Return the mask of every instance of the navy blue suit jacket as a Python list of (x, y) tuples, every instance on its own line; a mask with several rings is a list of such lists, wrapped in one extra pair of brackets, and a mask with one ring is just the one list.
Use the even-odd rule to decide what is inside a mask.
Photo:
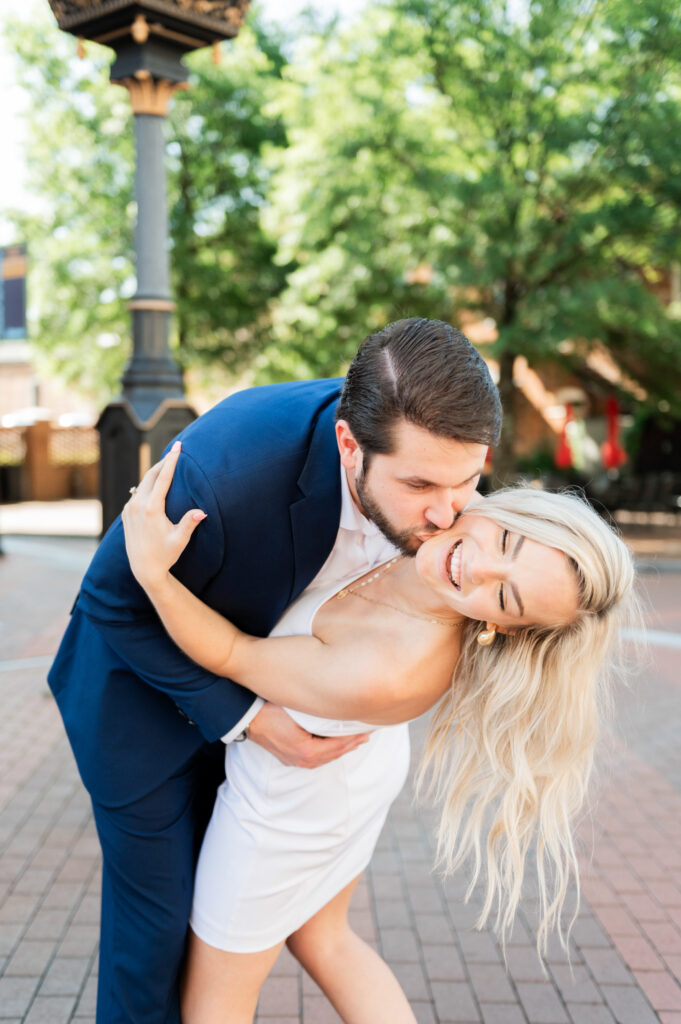
[[(315, 576), (333, 546), (339, 523), (341, 496), (339, 462), (333, 423), (342, 380), (322, 380), (269, 386), (236, 393), (191, 424), (181, 435), (182, 451), (168, 500), (168, 515), (176, 522), (188, 508), (199, 507), (208, 513), (173, 572), (197, 595), (249, 633), (266, 636), (286, 607)], [(119, 807), (151, 791), (186, 764), (204, 742), (216, 740), (236, 724), (254, 701), (254, 695), (235, 683), (203, 671), (170, 641), (145, 595), (132, 576), (125, 551), (122, 526), (119, 518), (106, 534), (86, 574), (71, 619), (49, 676), (85, 786), (101, 805)]]

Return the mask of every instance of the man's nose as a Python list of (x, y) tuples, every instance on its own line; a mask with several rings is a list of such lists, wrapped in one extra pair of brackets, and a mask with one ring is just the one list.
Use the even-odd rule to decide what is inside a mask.
[(428, 521), (439, 529), (443, 530), (448, 529), (452, 526), (456, 516), (460, 510), (457, 506), (456, 499), (450, 494), (444, 494), (436, 500), (432, 500), (425, 512), (425, 517)]

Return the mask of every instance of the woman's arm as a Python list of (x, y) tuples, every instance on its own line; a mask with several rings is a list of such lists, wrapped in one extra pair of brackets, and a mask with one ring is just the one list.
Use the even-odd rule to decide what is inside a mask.
[[(193, 595), (171, 575), (150, 586), (149, 596), (170, 636), (194, 661), (216, 674), (230, 677), (270, 701), (318, 716), (365, 721), (375, 724), (390, 724), (417, 716), (433, 704), (434, 700), (406, 685), (401, 664), (399, 672), (389, 656), (390, 644), (386, 642), (384, 656), (377, 642), (356, 637), (351, 645), (326, 644), (316, 637), (308, 635), (258, 638), (245, 634)], [(414, 665), (412, 679), (417, 680), (427, 667)]]
[(409, 655), (401, 644), (399, 659), (394, 656), (394, 637), (388, 632), (384, 638), (367, 632), (354, 636), (352, 644), (328, 644), (313, 636), (257, 638), (247, 635), (188, 591), (169, 571), (184, 549), (194, 529), (205, 516), (200, 510), (190, 510), (176, 526), (165, 516), (165, 499), (179, 454), (178, 446), (147, 474), (123, 512), (126, 546), (133, 574), (146, 591), (169, 635), (194, 661), (211, 672), (230, 677), (269, 700), (311, 714), (342, 719), (356, 719), (376, 724), (390, 724), (416, 717), (433, 704), (447, 687), (452, 666), (435, 664), (428, 651), (419, 646)]

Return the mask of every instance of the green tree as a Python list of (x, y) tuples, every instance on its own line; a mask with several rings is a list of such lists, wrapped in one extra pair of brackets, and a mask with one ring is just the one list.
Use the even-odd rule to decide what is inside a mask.
[[(30, 103), (27, 132), (31, 190), (41, 200), (38, 213), (15, 215), (17, 236), (28, 241), (30, 254), (31, 338), (61, 377), (106, 401), (117, 389), (124, 363), (129, 358), (131, 328), (126, 303), (135, 291), (133, 240), (135, 214), (133, 125), (127, 91), (109, 84), (110, 50), (88, 44), (86, 61), (75, 58), (75, 40), (61, 33), (49, 16), (37, 24), (10, 23), (7, 32)], [(205, 50), (189, 57), (191, 88), (172, 100), (167, 131), (169, 212), (172, 286), (177, 305), (173, 346), (182, 368), (224, 359), (235, 373), (248, 361), (267, 323), (268, 302), (281, 288), (286, 268), (272, 265), (273, 246), (259, 227), (260, 208), (266, 200), (268, 173), (262, 158), (262, 149), (283, 139), (279, 120), (266, 114), (270, 91), (281, 69), (280, 40), (253, 20), (224, 51), (221, 65), (216, 68)]]
[(192, 71), (192, 89), (176, 95), (171, 113), (170, 174), (170, 230), (174, 292), (177, 304), (178, 355), (183, 365), (225, 363), (236, 373), (252, 361), (269, 329), (269, 303), (282, 289), (287, 268), (273, 263), (275, 246), (261, 228), (261, 210), (266, 203), (270, 175), (261, 156), (265, 149), (285, 142), (280, 118), (269, 114), (269, 104), (284, 61), (275, 34), (266, 34), (255, 20), (250, 28), (244, 28), (217, 68), (206, 50), (189, 59)]
[(501, 478), (511, 472), (514, 422), (513, 362), (520, 353), (534, 363), (547, 357), (576, 362), (596, 339), (605, 343), (657, 400), (677, 406), (681, 373), (681, 326), (650, 291), (661, 271), (680, 258), (678, 152), (673, 143), (679, 124), (679, 13), (671, 0), (639, 3), (634, 0), (540, 0), (512, 5), (500, 0), (395, 0), (374, 6), (353, 28), (332, 37), (318, 39), (288, 70), (288, 88), (282, 100), (289, 126), (290, 147), (280, 155), (268, 219), (279, 240), (279, 259), (297, 262), (274, 318), (277, 343), (261, 356), (262, 373), (327, 372), (342, 363), (365, 332), (400, 315), (423, 314), (456, 320), (465, 312), (494, 319), (498, 332), (499, 384), (506, 413), (504, 437), (496, 466)]
[(108, 51), (93, 47), (88, 61), (75, 60), (75, 41), (59, 32), (48, 14), (30, 25), (18, 21), (7, 26), (8, 42), (16, 57), (20, 81), (30, 97), (27, 131), (28, 188), (38, 200), (37, 212), (15, 214), (17, 237), (28, 242), (30, 337), (49, 366), (70, 384), (105, 398), (110, 396), (128, 353), (129, 320), (124, 301), (134, 293), (132, 250), (134, 211), (132, 200), (133, 137), (129, 127), (129, 103), (124, 90), (110, 87), (106, 71)]

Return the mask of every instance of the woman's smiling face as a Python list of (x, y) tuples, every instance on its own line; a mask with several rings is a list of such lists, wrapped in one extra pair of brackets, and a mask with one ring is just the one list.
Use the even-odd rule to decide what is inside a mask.
[(416, 567), (420, 576), (449, 606), (467, 617), (508, 627), (531, 625), (550, 626), (567, 624), (575, 617), (578, 607), (578, 585), (575, 572), (562, 552), (499, 526), (493, 520), (472, 511), (462, 515), (451, 529), (426, 541), (416, 553)]

